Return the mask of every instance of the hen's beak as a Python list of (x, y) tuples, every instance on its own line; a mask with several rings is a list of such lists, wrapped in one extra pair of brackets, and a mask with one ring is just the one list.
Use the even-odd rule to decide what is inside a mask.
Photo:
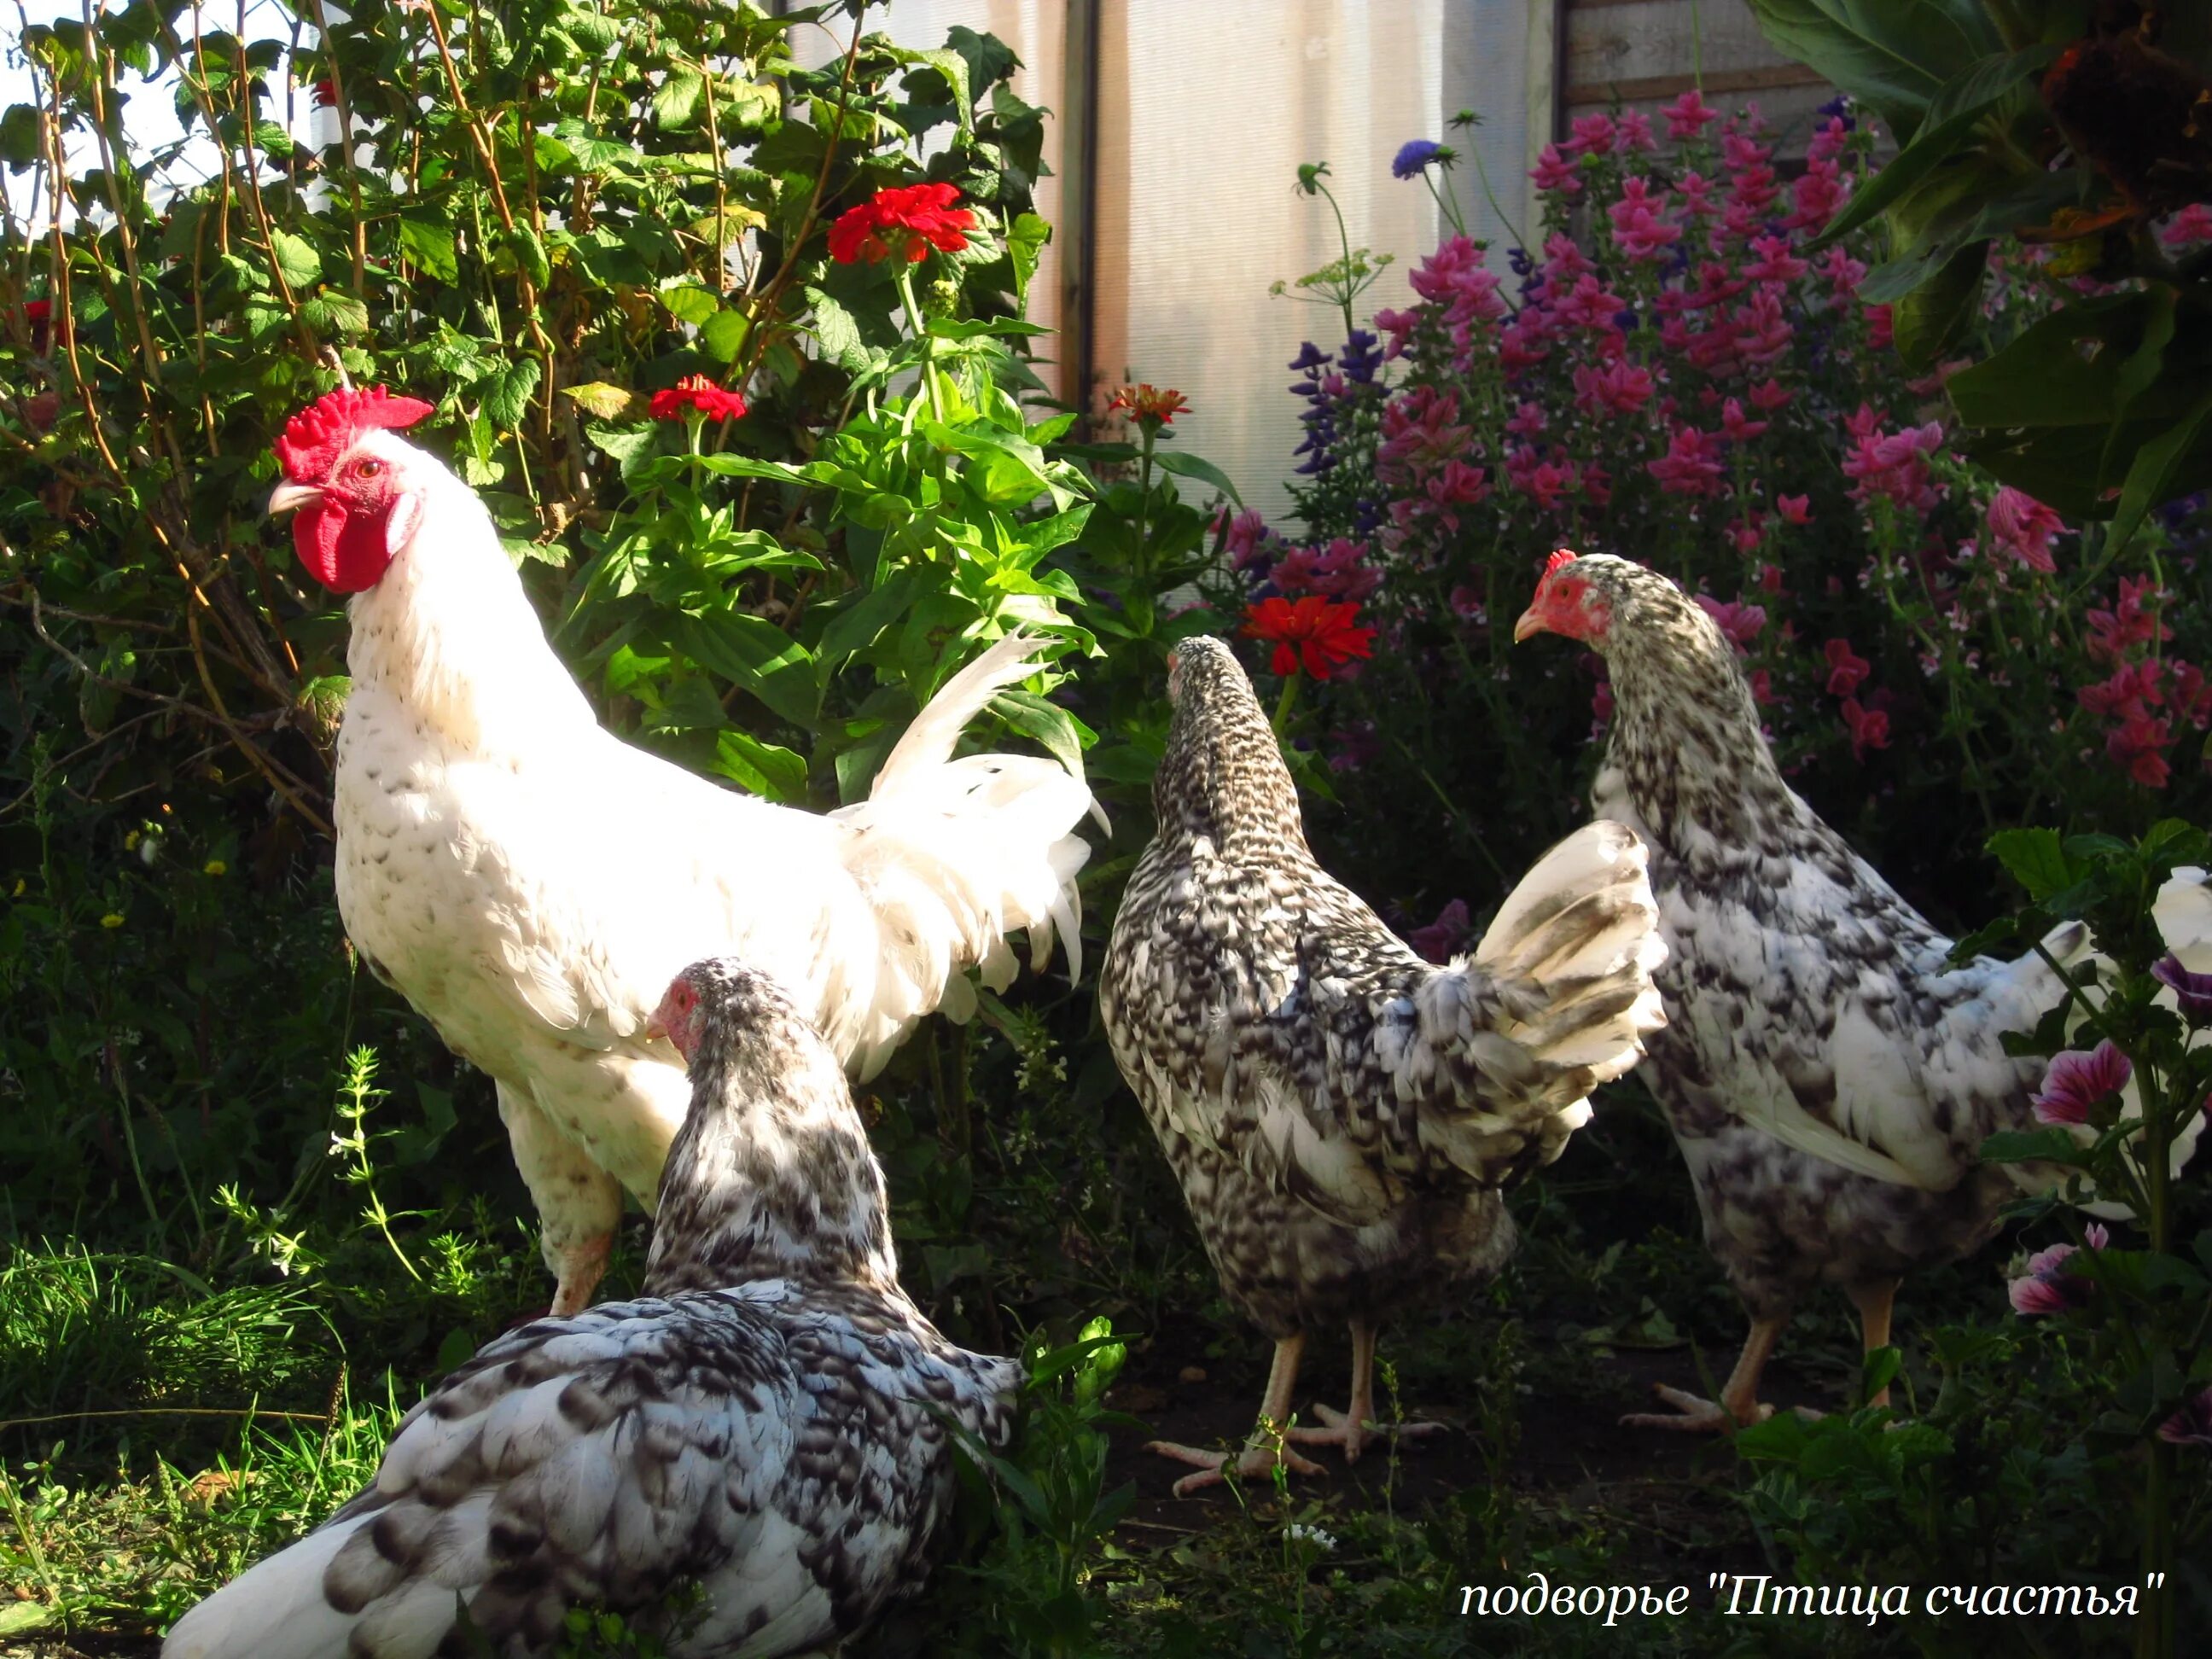
[(642, 1034), (647, 1041), (666, 1040), (669, 1033), (658, 1012), (648, 1018)]
[(1517, 620), (1514, 629), (1513, 640), (1517, 644), (1537, 634), (1549, 631), (1548, 623), (1540, 614), (1536, 606), (1531, 605)]
[(270, 516), (280, 515), (309, 505), (320, 499), (323, 492), (316, 486), (287, 482), (278, 486), (271, 494), (265, 510)]

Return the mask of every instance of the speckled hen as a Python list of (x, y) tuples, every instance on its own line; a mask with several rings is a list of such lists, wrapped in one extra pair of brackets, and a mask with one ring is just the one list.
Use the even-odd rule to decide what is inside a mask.
[(612, 1609), (680, 1659), (750, 1659), (833, 1649), (921, 1585), (955, 1487), (951, 1425), (1002, 1446), (1020, 1366), (952, 1346), (899, 1288), (882, 1181), (836, 1058), (769, 975), (723, 959), (693, 964), (671, 987), (656, 1016), (690, 1060), (693, 1102), (668, 1160), (642, 1297), (527, 1325), (493, 1340), (403, 1419), (373, 1484), (305, 1540), (261, 1563), (182, 1618), (164, 1643), (163, 1659), (412, 1659), (483, 1651), (516, 1659), (555, 1653), (571, 1606)]
[[(1293, 1445), (1334, 1443), (1355, 1460), (1373, 1424), (1372, 1361), (1378, 1328), (1391, 1313), (1496, 1271), (1515, 1243), (1498, 1187), (1555, 1157), (1589, 1114), (1589, 1091), (1632, 1067), (1660, 1016), (1650, 972), (1660, 953), (1641, 843), (1619, 824), (1593, 823), (1546, 854), (1509, 897), (1474, 955), (1439, 969), (1421, 959), (1313, 860), (1292, 782), (1243, 668), (1220, 641), (1196, 638), (1176, 647), (1170, 682), (1175, 712), (1154, 790), (1158, 830), (1129, 880), (1101, 975), (1101, 1008), (1118, 1062), (1171, 1162), (1225, 1294), (1277, 1344), (1257, 1430), (1241, 1454), (1161, 1443), (1153, 1449), (1198, 1466), (1178, 1494), (1236, 1472), (1317, 1472)], [(1286, 1433), (1306, 1333), (1338, 1323), (1351, 1328), (1354, 1362), (1348, 1407)]]
[(552, 1311), (580, 1310), (599, 1280), (626, 1190), (648, 1208), (689, 1095), (674, 1051), (644, 1036), (645, 1018), (672, 973), (705, 953), (732, 951), (780, 977), (842, 1059), (865, 1074), (881, 1066), (916, 1019), (941, 1006), (957, 1018), (974, 1004), (964, 966), (1000, 987), (1015, 969), (1004, 935), (1024, 927), (1041, 964), (1057, 927), (1077, 949), (1074, 877), (1088, 850), (1071, 831), (1091, 803), (1086, 788), (1054, 761), (999, 753), (952, 757), (963, 729), (998, 691), (1028, 675), (1037, 642), (1010, 636), (950, 677), (887, 756), (866, 800), (822, 816), (727, 790), (609, 735), (553, 651), (482, 502), (436, 459), (397, 435), (431, 406), (377, 390), (334, 392), (293, 417), (276, 448), (286, 475), (270, 510), (295, 512), (295, 544), (307, 571), (349, 600), (351, 687), (337, 746), (335, 890), (348, 933), (367, 964), (430, 1020), (450, 1048), (495, 1079), (501, 1114), (542, 1222), (544, 1259), (559, 1279)]
[[(1692, 1174), (1707, 1242), (1750, 1313), (1751, 1333), (1717, 1402), (1662, 1387), (1673, 1412), (1631, 1417), (1637, 1424), (1708, 1431), (1763, 1419), (1759, 1376), (1795, 1305), (1819, 1284), (1841, 1285), (1857, 1307), (1868, 1349), (1889, 1343), (1893, 1298), (1902, 1274), (1961, 1258), (1991, 1237), (2006, 1199), (2048, 1177), (2042, 1166), (1982, 1165), (1978, 1148), (1996, 1129), (2027, 1127), (2043, 1062), (2006, 1056), (2001, 1034), (2030, 1028), (2064, 993), (2039, 956), (1949, 964), (1950, 944), (1786, 785), (1761, 732), (1754, 701), (1734, 652), (1708, 614), (1663, 575), (1615, 557), (1554, 554), (1515, 638), (1550, 631), (1588, 644), (1607, 659), (1615, 703), (1607, 750), (1592, 794), (1596, 814), (1631, 824), (1647, 840), (1668, 957), (1658, 976), (1668, 1019), (1643, 1068)], [(2086, 928), (2068, 923), (2043, 941), (2053, 957), (2070, 963), (2091, 949)]]

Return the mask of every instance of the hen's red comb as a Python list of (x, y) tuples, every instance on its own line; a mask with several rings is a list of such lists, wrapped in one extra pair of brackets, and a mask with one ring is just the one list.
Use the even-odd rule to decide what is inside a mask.
[(1565, 564), (1577, 559), (1578, 556), (1573, 550), (1560, 547), (1548, 557), (1544, 574), (1547, 576)]
[(413, 398), (392, 396), (380, 385), (363, 392), (348, 388), (332, 391), (292, 416), (273, 448), (286, 475), (294, 483), (316, 483), (326, 477), (339, 457), (358, 433), (375, 429), (405, 429), (433, 413), (434, 405)]

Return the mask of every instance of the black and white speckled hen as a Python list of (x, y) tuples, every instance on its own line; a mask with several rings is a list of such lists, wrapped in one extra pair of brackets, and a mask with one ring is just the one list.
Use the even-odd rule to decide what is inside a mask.
[(830, 1650), (921, 1584), (955, 1486), (949, 1419), (994, 1445), (1004, 1443), (1019, 1365), (955, 1348), (923, 1317), (898, 1286), (881, 1177), (836, 1058), (769, 975), (726, 959), (696, 963), (676, 980), (656, 1017), (690, 1062), (694, 1100), (667, 1163), (642, 1297), (532, 1323), (493, 1341), (406, 1415), (371, 1486), (307, 1539), (258, 1565), (180, 1620), (164, 1644), (164, 1659), (422, 1659), (435, 1654), (551, 1655), (572, 1604), (617, 1610), (679, 1656), (768, 1656)]
[[(1234, 1463), (1238, 1474), (1319, 1472), (1284, 1442), (1336, 1444), (1356, 1460), (1373, 1418), (1371, 1364), (1378, 1326), (1390, 1312), (1498, 1269), (1515, 1243), (1499, 1185), (1554, 1158), (1588, 1115), (1589, 1090), (1631, 1068), (1657, 1019), (1656, 914), (1638, 837), (1617, 824), (1591, 824), (1548, 853), (1511, 894), (1474, 955), (1441, 969), (1421, 959), (1312, 858), (1292, 781), (1244, 672), (1220, 641), (1197, 638), (1177, 646), (1170, 679), (1174, 715), (1154, 789), (1158, 830), (1129, 879), (1102, 972), (1101, 1009), (1118, 1062), (1175, 1169), (1224, 1293), (1277, 1344), (1257, 1431)], [(1299, 1358), (1308, 1332), (1341, 1321), (1353, 1336), (1352, 1391), (1345, 1413), (1319, 1408), (1322, 1425), (1288, 1430)], [(1176, 1485), (1179, 1495), (1223, 1477), (1224, 1453), (1162, 1443), (1152, 1449), (1200, 1468)]]
[[(1589, 644), (1607, 660), (1615, 704), (1607, 750), (1593, 790), (1594, 811), (1632, 825), (1649, 842), (1668, 957), (1659, 975), (1668, 1019), (1643, 1068), (1693, 1176), (1707, 1242), (1750, 1313), (1750, 1334), (1717, 1403), (1664, 1387), (1657, 1392), (1676, 1411), (1626, 1419), (1650, 1425), (1713, 1431), (1763, 1418), (1759, 1376), (1796, 1302), (1819, 1284), (1840, 1285), (1856, 1305), (1869, 1350), (1888, 1344), (1893, 1296), (1905, 1273), (1960, 1259), (1992, 1237), (2002, 1206), (2038, 1169), (1981, 1164), (1978, 1147), (1995, 1130), (2027, 1127), (2043, 1062), (2006, 1056), (2001, 1034), (2030, 1028), (2064, 993), (2039, 956), (1950, 965), (1947, 940), (1787, 786), (1763, 737), (1753, 696), (1731, 647), (1707, 613), (1666, 577), (1621, 558), (1554, 554), (1515, 638), (1550, 631)], [(2056, 959), (2070, 963), (2091, 949), (2086, 928), (2067, 923), (2043, 942)]]

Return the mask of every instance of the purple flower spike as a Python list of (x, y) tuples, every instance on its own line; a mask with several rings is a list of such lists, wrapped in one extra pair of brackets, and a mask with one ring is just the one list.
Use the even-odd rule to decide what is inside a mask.
[(2158, 1431), (2159, 1437), (2172, 1444), (2200, 1446), (2212, 1452), (2212, 1388), (2207, 1388), (2190, 1400), (2172, 1416), (2161, 1424)]
[(2131, 1074), (2131, 1064), (2108, 1039), (2091, 1052), (2066, 1051), (2053, 1057), (2046, 1073), (2042, 1091), (2031, 1099), (2035, 1121), (2048, 1125), (2071, 1126), (2087, 1122), (2091, 1109), (2124, 1087)]
[(2192, 1024), (2212, 1024), (2212, 975), (2191, 973), (2184, 968), (2177, 956), (2169, 954), (2153, 966), (2153, 975), (2176, 993), (2179, 1012)]

